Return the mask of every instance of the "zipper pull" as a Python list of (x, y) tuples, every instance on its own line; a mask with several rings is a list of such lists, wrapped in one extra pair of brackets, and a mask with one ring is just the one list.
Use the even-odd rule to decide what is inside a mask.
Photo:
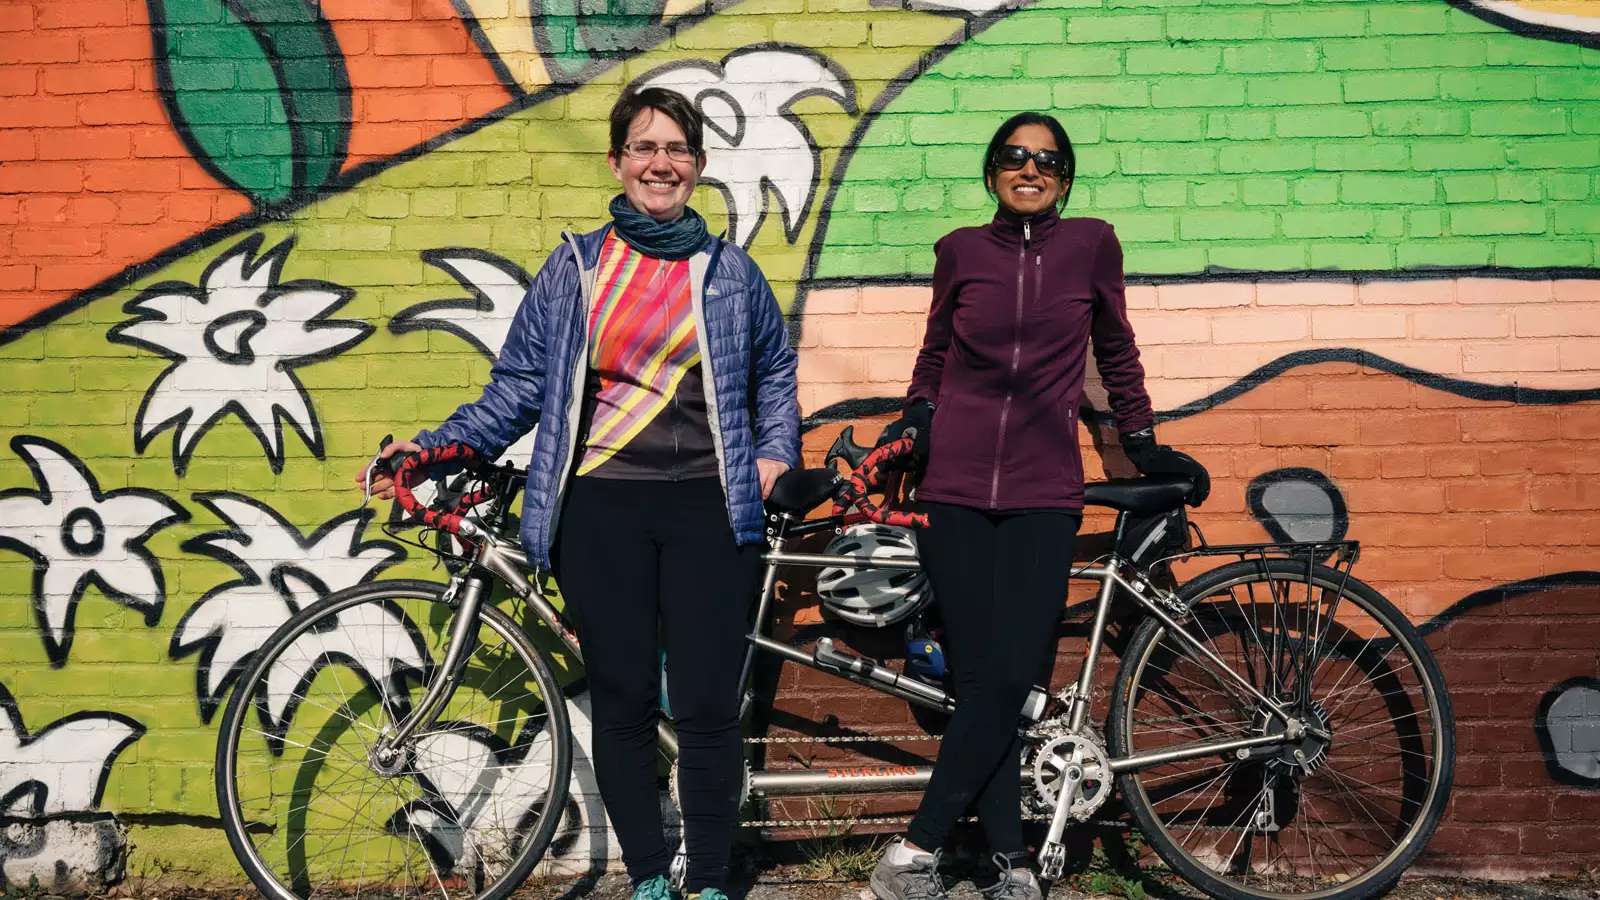
[(1029, 221), (1025, 220), (1024, 223), (1024, 243), (1026, 247), (1031, 242), (1031, 225)]

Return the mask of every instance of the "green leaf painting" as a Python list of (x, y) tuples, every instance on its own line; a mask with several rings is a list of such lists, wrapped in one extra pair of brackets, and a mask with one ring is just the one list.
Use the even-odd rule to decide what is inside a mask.
[(536, 0), (535, 33), (551, 77), (558, 83), (577, 82), (589, 76), (606, 61), (650, 49), (665, 40), (667, 29), (662, 20), (666, 0)]
[(329, 24), (309, 0), (149, 0), (155, 41), (155, 56), (163, 100), (175, 127), (196, 159), (217, 178), (264, 207), (320, 188), (338, 172), (347, 150), (350, 118), (349, 82), (343, 58)]

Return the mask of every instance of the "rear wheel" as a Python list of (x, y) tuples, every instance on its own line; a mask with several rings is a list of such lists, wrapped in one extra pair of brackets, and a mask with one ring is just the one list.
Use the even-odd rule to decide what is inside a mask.
[(565, 807), (571, 762), (570, 729), (563, 694), (545, 655), (503, 610), (483, 606), (474, 645), (462, 667), (460, 683), (434, 724), (413, 735), (390, 760), (373, 749), (420, 700), (443, 660), (457, 611), (445, 601), (441, 584), (391, 580), (343, 590), (300, 612), (268, 638), (239, 683), (222, 718), (216, 761), (217, 797), (225, 831), (244, 870), (263, 894), (276, 899), (342, 897), (367, 893), (389, 897), (501, 898), (523, 881), (548, 846)]
[[(1185, 878), (1213, 896), (1225, 898), (1365, 898), (1386, 890), (1416, 858), (1436, 828), (1448, 799), (1455, 755), (1451, 706), (1437, 662), (1414, 627), (1394, 606), (1367, 585), (1325, 566), (1280, 559), (1234, 563), (1204, 574), (1179, 590), (1192, 612), (1184, 629), (1238, 675), (1314, 730), (1291, 742), (1155, 765), (1119, 776), (1120, 793), (1158, 854)], [(1285, 732), (1285, 724), (1202, 653), (1187, 646), (1157, 620), (1148, 618), (1136, 630), (1119, 670), (1111, 711), (1109, 740), (1113, 757), (1127, 757), (1194, 743), (1228, 741)]]

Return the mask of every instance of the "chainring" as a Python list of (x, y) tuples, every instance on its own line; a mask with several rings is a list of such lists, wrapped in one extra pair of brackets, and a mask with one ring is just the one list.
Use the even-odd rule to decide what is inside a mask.
[(1030, 799), (1041, 812), (1054, 810), (1059, 798), (1059, 793), (1068, 772), (1075, 767), (1080, 774), (1079, 795), (1071, 804), (1070, 813), (1076, 820), (1085, 821), (1110, 798), (1114, 780), (1109, 759), (1103, 745), (1095, 736), (1068, 732), (1051, 738), (1032, 750), (1029, 767), (1032, 789)]

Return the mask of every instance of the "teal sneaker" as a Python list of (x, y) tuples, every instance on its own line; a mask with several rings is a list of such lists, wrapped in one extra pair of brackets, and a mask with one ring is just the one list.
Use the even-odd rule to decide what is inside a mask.
[(729, 900), (728, 896), (721, 890), (716, 888), (708, 888), (700, 892), (688, 894), (686, 900)]
[(656, 876), (641, 883), (635, 887), (632, 896), (632, 900), (672, 900), (673, 896), (667, 879), (663, 876)]

